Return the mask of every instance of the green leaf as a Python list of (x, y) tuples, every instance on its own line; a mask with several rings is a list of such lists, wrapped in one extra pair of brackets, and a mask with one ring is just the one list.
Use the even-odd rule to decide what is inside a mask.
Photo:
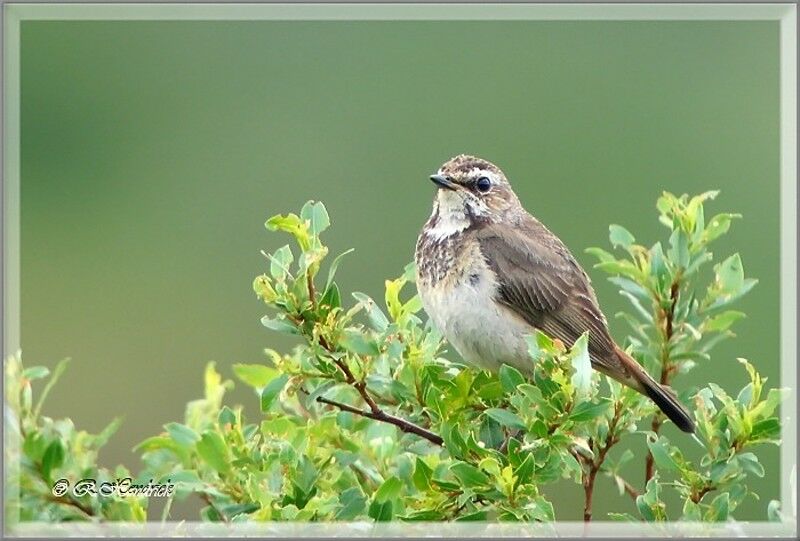
[(364, 308), (367, 313), (368, 317), (373, 328), (381, 332), (385, 331), (389, 324), (388, 319), (372, 298), (360, 292), (353, 292), (352, 295)]
[(606, 262), (612, 262), (617, 260), (613, 255), (606, 251), (600, 248), (596, 247), (586, 248), (585, 252), (596, 257), (601, 263)]
[(729, 310), (717, 315), (710, 319), (705, 324), (706, 331), (721, 332), (726, 330), (735, 322), (746, 317), (745, 313), (737, 311)]
[(418, 456), (416, 460), (414, 472), (412, 476), (412, 481), (415, 487), (420, 491), (426, 491), (430, 489), (431, 485), (432, 469)]
[(528, 453), (527, 455), (520, 465), (514, 470), (514, 474), (517, 478), (517, 486), (527, 484), (532, 482), (535, 465), (533, 453)]
[(290, 334), (297, 335), (299, 332), (294, 324), (283, 318), (276, 318), (274, 319), (264, 315), (261, 320), (262, 325), (269, 329), (286, 334)]
[(323, 231), (327, 229), (330, 225), (330, 219), (324, 204), (321, 202), (308, 201), (302, 208), (300, 217), (309, 222), (309, 230), (311, 234), (317, 236)]
[(582, 422), (591, 420), (602, 416), (612, 403), (607, 399), (603, 399), (603, 401), (596, 403), (585, 401), (580, 403), (572, 409), (568, 417), (572, 422)]
[(737, 252), (715, 267), (716, 279), (723, 292), (730, 293), (734, 293), (738, 292), (743, 288), (744, 282), (744, 272), (740, 256)]
[(40, 366), (32, 366), (34, 367), (29, 367), (23, 370), (22, 375), (24, 379), (30, 380), (34, 380), (44, 378), (50, 374), (50, 370), (46, 367)]
[(268, 411), (276, 398), (283, 389), (289, 378), (288, 374), (281, 374), (269, 382), (263, 389), (260, 396), (261, 400), (261, 411), (264, 412)]
[(647, 444), (649, 449), (657, 466), (663, 470), (672, 471), (676, 471), (679, 469), (678, 465), (671, 456), (668, 449), (668, 443), (663, 437), (655, 441), (648, 437)]
[(504, 409), (496, 408), (488, 408), (484, 413), (502, 425), (508, 427), (521, 429), (525, 428), (523, 421), (514, 413)]
[(621, 247), (628, 249), (635, 241), (635, 237), (625, 228), (619, 225), (613, 224), (609, 226), (609, 239), (613, 247)]
[(273, 368), (264, 365), (256, 364), (249, 364), (237, 363), (233, 365), (233, 370), (236, 376), (243, 382), (249, 386), (256, 389), (262, 388), (276, 375), (277, 371)]
[(729, 513), (729, 494), (726, 492), (717, 496), (711, 503), (710, 509), (711, 515), (709, 519), (719, 521), (726, 521)]
[(344, 256), (348, 255), (354, 251), (352, 248), (340, 254), (333, 260), (329, 268), (328, 274), (325, 286), (325, 290), (329, 289), (332, 284), (339, 265)]
[(393, 514), (393, 502), (391, 501), (377, 502), (379, 501), (373, 501), (370, 506), (367, 514), (377, 522), (391, 521)]
[(352, 487), (345, 490), (340, 494), (339, 499), (340, 507), (334, 516), (335, 520), (340, 520), (345, 521), (354, 519), (362, 513), (366, 507), (366, 498), (360, 488), (356, 487)]
[(489, 482), (489, 477), (476, 467), (464, 462), (456, 462), (450, 467), (451, 472), (463, 483), (465, 487), (473, 487), (487, 485)]
[(737, 460), (744, 470), (757, 476), (758, 477), (764, 477), (765, 474), (765, 470), (763, 466), (759, 461), (758, 457), (753, 452), (746, 452), (748, 453), (743, 453), (737, 456)]
[(758, 422), (754, 424), (750, 435), (750, 440), (753, 441), (765, 440), (770, 441), (777, 441), (780, 436), (780, 423), (778, 418), (773, 417)]
[(775, 389), (774, 388), (769, 390), (766, 399), (758, 403), (751, 411), (751, 416), (756, 419), (770, 417), (778, 406), (788, 395), (789, 389), (785, 388)]
[(341, 346), (347, 350), (360, 355), (375, 356), (380, 355), (380, 350), (377, 343), (373, 338), (366, 335), (362, 332), (354, 330), (346, 330), (341, 337), (340, 342)]
[(38, 418), (44, 403), (49, 393), (65, 371), (70, 360), (68, 357), (58, 362), (54, 370), (52, 375), (45, 385), (33, 410), (33, 417)]
[(272, 277), (278, 280), (282, 280), (291, 274), (290, 270), (290, 266), (294, 260), (293, 254), (289, 245), (284, 245), (269, 256), (270, 262), (270, 273)]
[(732, 219), (741, 218), (741, 214), (732, 214), (726, 213), (724, 214), (718, 214), (711, 219), (705, 229), (703, 236), (705, 242), (710, 242), (724, 234), (729, 230)]
[(226, 425), (237, 425), (236, 416), (233, 410), (232, 410), (227, 406), (223, 406), (219, 413), (217, 417), (218, 422), (221, 427), (223, 427)]
[(56, 469), (61, 467), (64, 462), (65, 454), (65, 449), (63, 444), (59, 439), (55, 439), (49, 444), (44, 453), (42, 460), (42, 473), (44, 478), (49, 482), (51, 481), (51, 472)]
[(525, 380), (521, 373), (516, 369), (508, 365), (503, 364), (500, 368), (499, 373), (499, 379), (504, 390), (509, 393), (513, 393), (519, 385), (523, 384)]
[(325, 290), (319, 302), (319, 306), (327, 306), (331, 308), (339, 308), (341, 305), (341, 295), (338, 287), (336, 283), (332, 282)]
[(202, 459), (216, 471), (222, 473), (228, 473), (230, 469), (228, 450), (224, 440), (220, 434), (211, 430), (207, 430), (202, 435), (200, 441), (197, 442), (196, 447), (198, 453)]
[(385, 480), (374, 494), (374, 501), (380, 503), (390, 501), (395, 499), (399, 496), (403, 486), (402, 481), (396, 477), (390, 477)]
[(186, 448), (190, 448), (194, 446), (196, 442), (200, 440), (200, 437), (194, 430), (187, 426), (176, 422), (172, 422), (165, 425), (165, 428), (173, 441), (174, 441), (180, 446)]

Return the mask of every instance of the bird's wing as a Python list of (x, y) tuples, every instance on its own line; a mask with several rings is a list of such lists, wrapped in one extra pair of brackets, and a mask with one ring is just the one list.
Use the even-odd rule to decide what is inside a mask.
[(531, 217), (515, 227), (502, 227), (492, 224), (487, 225), (475, 233), (483, 255), (498, 281), (497, 300), (511, 309), (533, 326), (571, 346), (585, 331), (589, 330), (589, 351), (593, 362), (613, 368), (617, 365), (613, 341), (609, 335), (605, 319), (599, 308), (588, 277), (563, 243), (540, 223)]

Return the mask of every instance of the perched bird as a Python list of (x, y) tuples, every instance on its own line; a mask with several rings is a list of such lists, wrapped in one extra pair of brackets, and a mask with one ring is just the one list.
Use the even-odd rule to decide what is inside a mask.
[(415, 252), (418, 290), (425, 310), (439, 329), (467, 363), (496, 372), (503, 363), (528, 372), (532, 366), (525, 338), (536, 329), (571, 346), (585, 331), (589, 331), (588, 350), (593, 368), (647, 396), (684, 432), (694, 432), (692, 418), (670, 389), (656, 382), (637, 361), (616, 345), (611, 336), (587, 274), (560, 239), (524, 209), (503, 172), (489, 161), (468, 155), (459, 155), (446, 162), (430, 179), (438, 186), (432, 213), (419, 235)]

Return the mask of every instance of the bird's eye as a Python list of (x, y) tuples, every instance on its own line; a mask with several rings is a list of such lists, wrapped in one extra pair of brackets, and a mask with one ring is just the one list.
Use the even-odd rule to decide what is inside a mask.
[(476, 185), (477, 189), (482, 193), (486, 193), (490, 190), (492, 185), (491, 180), (487, 177), (481, 177), (477, 180)]

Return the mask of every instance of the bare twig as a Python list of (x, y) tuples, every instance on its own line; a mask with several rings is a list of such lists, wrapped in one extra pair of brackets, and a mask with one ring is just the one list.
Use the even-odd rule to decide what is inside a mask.
[(614, 414), (609, 423), (609, 427), (605, 440), (592, 459), (583, 458), (582, 460), (589, 470), (584, 472), (583, 480), (584, 496), (584, 521), (587, 522), (591, 521), (592, 517), (593, 495), (594, 485), (597, 474), (601, 469), (609, 450), (619, 441), (619, 437), (615, 431), (621, 415), (622, 409), (619, 403), (615, 403)]
[[(679, 278), (677, 276), (670, 289), (670, 298), (671, 302), (668, 310), (659, 310), (663, 323), (663, 332), (661, 348), (661, 371), (659, 382), (663, 385), (669, 385), (671, 375), (674, 373), (674, 367), (671, 362), (670, 355), (670, 343), (672, 339), (674, 331), (674, 316), (680, 288)], [(645, 468), (645, 485), (653, 476), (655, 471), (653, 454), (648, 451)], [(661, 412), (656, 412), (653, 417), (651, 425), (651, 429), (656, 435), (659, 432), (663, 419)]]
[(318, 402), (336, 407), (344, 411), (375, 420), (388, 423), (398, 427), (401, 431), (418, 435), (437, 445), (443, 445), (443, 439), (438, 435), (407, 420), (389, 414), (378, 408), (377, 411), (364, 410), (342, 403), (338, 402), (322, 397), (316, 397)]
[[(364, 381), (357, 380), (350, 369), (343, 360), (332, 358), (333, 362), (337, 365), (344, 375), (346, 382), (354, 387), (370, 409), (366, 411), (319, 396), (316, 401), (337, 407), (345, 411), (383, 422), (395, 425), (404, 432), (418, 435), (437, 445), (443, 445), (443, 439), (438, 435), (409, 421), (384, 412), (369, 393)], [(331, 346), (323, 336), (318, 339), (321, 346), (329, 352), (333, 352)]]

